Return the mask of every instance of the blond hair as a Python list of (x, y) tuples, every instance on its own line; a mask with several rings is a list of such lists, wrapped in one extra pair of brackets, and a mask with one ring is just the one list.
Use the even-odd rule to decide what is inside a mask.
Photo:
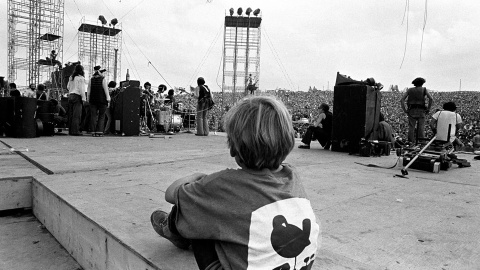
[(263, 96), (256, 96), (243, 99), (237, 104), (226, 114), (225, 123), (229, 148), (232, 156), (236, 156), (247, 168), (256, 169), (277, 169), (294, 147), (294, 132), (290, 115), (286, 107), (279, 101), (271, 97)]

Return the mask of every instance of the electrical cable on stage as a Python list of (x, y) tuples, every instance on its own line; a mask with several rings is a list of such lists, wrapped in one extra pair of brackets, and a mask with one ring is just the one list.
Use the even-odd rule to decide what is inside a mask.
[(423, 43), (424, 35), (427, 19), (427, 8), (428, 0), (425, 0), (425, 5), (424, 18), (424, 22), (422, 32), (421, 46), (420, 51), (420, 62), (422, 58)]
[[(75, 36), (73, 38), (68, 47), (64, 52), (65, 53), (69, 50), (71, 46), (74, 42), (76, 37), (78, 36), (78, 32), (76, 32)], [(70, 58), (66, 59), (66, 60), (64, 58), (64, 61), (68, 60)]]
[(205, 54), (197, 67), (194, 72), (189, 81), (190, 86), (195, 80), (195, 77), (197, 77), (199, 71), (204, 64), (206, 60), (211, 52), (211, 51), (217, 42), (220, 35), (221, 31), (224, 26), (225, 25), (221, 24), (220, 28), (216, 34)]
[[(133, 59), (126, 44), (124, 39), (122, 40), (124, 44), (124, 45), (129, 57), (130, 57), (131, 63), (132, 64), (134, 68), (133, 71), (138, 74), (137, 75), (141, 82), (141, 79), (142, 81), (141, 77), (138, 72)], [(126, 56), (127, 61), (128, 63), (128, 59)], [(124, 33), (126, 33), (125, 31), (124, 29)], [(127, 34), (128, 36), (128, 33)]]
[(105, 0), (102, 0), (102, 2), (106, 7), (107, 9), (113, 17), (116, 17), (114, 13), (112, 12), (108, 6), (104, 1)]
[[(128, 33), (125, 29), (124, 27), (123, 30), (132, 41), (133, 43), (144, 57), (147, 59), (148, 63), (152, 65), (152, 66), (165, 82), (166, 84), (170, 86), (170, 88), (173, 88), (167, 81), (163, 76), (155, 67), (151, 61), (149, 59), (143, 52), (135, 42), (134, 40)], [(125, 41), (124, 44), (126, 44)]]
[(272, 53), (285, 78), (292, 88), (292, 90), (295, 89), (294, 85), (289, 76), (277, 52), (265, 28), (261, 31), (263, 32), (266, 39), (268, 47), (269, 46)]
[(402, 60), (400, 67), (400, 69), (402, 68), (406, 53), (407, 47), (408, 38), (409, 26), (408, 20), (409, 6), (409, 0), (406, 0), (406, 4), (405, 8), (404, 17), (402, 21), (402, 25), (405, 18), (406, 16), (406, 30), (405, 43), (404, 52)]
[(84, 17), (82, 13), (79, 8), (79, 7), (76, 2), (76, 0), (73, 0), (75, 4), (75, 6), (76, 6), (79, 13), (80, 13), (81, 17)]
[(125, 14), (121, 17), (120, 18), (119, 20), (121, 20), (126, 16), (137, 7), (146, 0), (143, 0), (140, 2), (135, 6), (131, 9)]

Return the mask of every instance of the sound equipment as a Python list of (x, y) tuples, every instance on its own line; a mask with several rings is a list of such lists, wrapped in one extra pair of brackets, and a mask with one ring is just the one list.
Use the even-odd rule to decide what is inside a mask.
[(54, 114), (55, 108), (53, 104), (49, 101), (39, 100), (38, 99), (37, 104), (36, 118), (39, 119), (43, 122), (54, 122)]
[(55, 84), (61, 86), (62, 89), (67, 89), (68, 82), (75, 69), (75, 65), (70, 65), (66, 66), (62, 69), (58, 71), (52, 72), (51, 76), (52, 78), (52, 84), (55, 85)]
[(36, 137), (43, 136), (53, 136), (55, 132), (54, 131), (55, 126), (54, 123), (54, 117), (55, 107), (53, 103), (49, 101), (38, 100), (37, 103), (36, 118), (37, 128)]
[(338, 85), (334, 87), (333, 125), (332, 128), (332, 151), (337, 151), (355, 153), (359, 151), (361, 138), (368, 140), (376, 137), (379, 120), (381, 101), (381, 94), (374, 88), (367, 85), (353, 84), (351, 85)]
[(0, 97), (0, 136), (7, 136), (13, 133), (12, 129), (14, 114), (13, 108), (14, 104), (14, 98), (12, 97)]
[(10, 137), (23, 138), (32, 138), (36, 137), (36, 132), (35, 115), (37, 103), (37, 99), (33, 98), (23, 97), (5, 97), (0, 99), (0, 109), (0, 115), (4, 115), (0, 121), (4, 123), (1, 125), (3, 125), (6, 136)]
[(129, 136), (139, 135), (140, 131), (140, 88), (139, 90), (140, 82), (138, 81), (125, 81), (120, 83), (121, 89), (115, 99), (113, 111), (113, 118), (115, 125), (115, 131), (121, 133), (122, 135)]

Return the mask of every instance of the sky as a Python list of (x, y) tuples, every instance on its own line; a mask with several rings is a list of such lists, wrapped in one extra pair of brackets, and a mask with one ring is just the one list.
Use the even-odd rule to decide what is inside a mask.
[[(480, 91), (480, 0), (449, 1), (406, 0), (402, 1), (382, 0), (329, 0), (273, 1), (197, 0), (65, 0), (63, 55), (63, 62), (78, 60), (78, 40), (76, 36), (81, 19), (95, 23), (99, 15), (104, 15), (107, 21), (117, 17), (123, 30), (121, 73), (123, 78), (128, 68), (132, 80), (148, 81), (153, 85), (166, 84), (172, 87), (187, 87), (196, 84), (196, 77), (203, 76), (212, 90), (221, 91), (224, 18), (230, 8), (260, 8), (262, 13), (259, 87), (262, 91), (280, 88), (305, 91), (312, 87), (322, 90), (333, 89), (337, 71), (357, 80), (363, 80), (372, 77), (387, 88), (391, 85), (398, 85), (399, 89), (412, 86), (411, 81), (417, 77), (426, 78), (426, 88), (436, 91)], [(7, 0), (2, 0), (0, 6), (0, 63), (0, 76), (7, 76)]]

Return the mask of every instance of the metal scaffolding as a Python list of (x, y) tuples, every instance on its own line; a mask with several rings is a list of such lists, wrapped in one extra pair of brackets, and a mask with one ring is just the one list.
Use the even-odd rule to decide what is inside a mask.
[(118, 24), (115, 25), (109, 24), (110, 27), (100, 24), (95, 24), (85, 23), (85, 19), (82, 18), (81, 26), (79, 27), (78, 44), (78, 53), (79, 59), (84, 67), (85, 75), (88, 76), (92, 74), (94, 67), (98, 65), (107, 70), (105, 74), (107, 81), (117, 81), (121, 76), (120, 72), (121, 68), (121, 47), (122, 37), (121, 26)]
[(235, 16), (225, 16), (224, 42), (223, 63), (223, 70), (222, 93), (227, 91), (232, 93), (235, 101), (237, 91), (246, 94), (251, 87), (258, 88), (259, 84), (260, 72), (261, 23), (262, 18), (257, 16), (253, 17)]
[(55, 60), (62, 60), (63, 50), (64, 10), (64, 0), (8, 0), (8, 75), (8, 82), (15, 82), (18, 76), (19, 70), (26, 71), (25, 79), (26, 85), (33, 84), (38, 84), (44, 80), (49, 79), (49, 75), (56, 69), (55, 65), (61, 65), (61, 63), (51, 60), (50, 54), (53, 49), (57, 55)]

